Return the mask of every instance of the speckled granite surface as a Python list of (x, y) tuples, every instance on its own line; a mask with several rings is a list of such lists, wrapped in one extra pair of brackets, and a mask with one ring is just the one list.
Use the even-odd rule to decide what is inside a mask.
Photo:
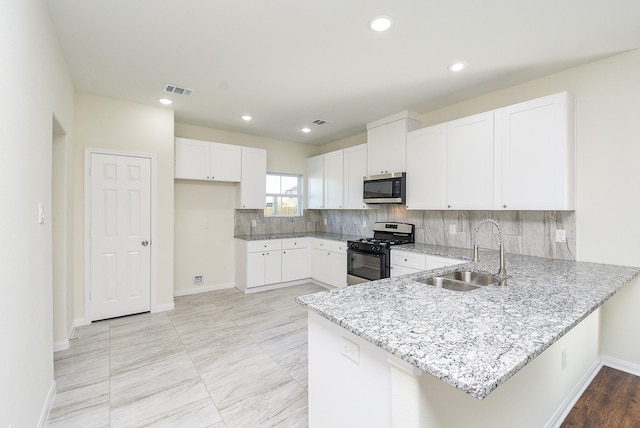
[[(407, 362), (479, 399), (484, 398), (591, 313), (640, 272), (640, 268), (557, 260), (506, 254), (506, 266), (510, 277), (505, 287), (491, 285), (468, 292), (449, 291), (413, 281), (464, 267), (486, 272), (496, 272), (498, 265), (497, 253), (481, 251), (481, 261), (357, 285), (298, 297), (300, 304)], [(469, 258), (469, 249), (464, 249), (412, 244), (394, 248), (457, 258)]]
[(335, 233), (317, 232), (293, 232), (291, 233), (276, 233), (260, 235), (236, 235), (234, 238), (250, 241), (257, 240), (280, 239), (294, 238), (311, 237), (339, 241), (356, 240), (361, 238), (361, 236), (348, 235)]

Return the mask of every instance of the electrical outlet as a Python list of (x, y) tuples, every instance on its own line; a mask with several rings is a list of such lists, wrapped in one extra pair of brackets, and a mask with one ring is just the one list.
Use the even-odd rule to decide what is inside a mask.
[(207, 230), (209, 229), (209, 223), (210, 222), (206, 221), (204, 223), (204, 229)]
[(560, 229), (556, 230), (556, 237), (555, 239), (557, 243), (562, 243), (566, 242), (566, 230), (565, 230)]
[(450, 224), (449, 227), (449, 234), (451, 234), (453, 235), (457, 234), (457, 229), (456, 224)]
[(567, 354), (566, 349), (563, 349), (562, 352), (562, 370), (566, 370), (565, 369), (567, 366)]
[(367, 227), (367, 223), (366, 220), (363, 220), (362, 227), (365, 228)]
[(251, 221), (251, 226), (252, 228), (256, 228), (257, 226), (257, 219), (256, 221), (255, 219)]
[(328, 223), (328, 221), (325, 217), (323, 220), (325, 227)]
[(359, 364), (359, 345), (341, 336), (341, 354), (351, 360), (357, 364)]
[(204, 275), (200, 274), (198, 275), (193, 275), (192, 285), (203, 285), (204, 283)]

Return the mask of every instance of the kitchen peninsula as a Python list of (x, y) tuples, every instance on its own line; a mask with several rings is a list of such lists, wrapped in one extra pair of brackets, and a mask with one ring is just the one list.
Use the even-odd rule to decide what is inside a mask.
[[(461, 269), (495, 273), (498, 265), (497, 253), (483, 251), (479, 261), (297, 297), (298, 302), (309, 309), (309, 426), (400, 426), (404, 427), (511, 426), (543, 426), (552, 420), (567, 397), (597, 360), (600, 306), (640, 272), (640, 268), (557, 260), (508, 254), (506, 262), (509, 278), (505, 287), (491, 285), (467, 292), (452, 291), (416, 282), (420, 279)], [(456, 258), (469, 258), (469, 250), (411, 244), (400, 249)]]

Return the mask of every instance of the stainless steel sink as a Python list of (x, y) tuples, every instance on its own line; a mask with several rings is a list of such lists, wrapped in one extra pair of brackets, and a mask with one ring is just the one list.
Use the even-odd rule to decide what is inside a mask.
[(478, 286), (460, 281), (454, 280), (449, 279), (441, 277), (431, 277), (423, 279), (417, 281), (425, 284), (447, 289), (455, 291), (470, 291), (479, 288)]
[(481, 287), (497, 283), (501, 280), (498, 277), (494, 275), (470, 271), (455, 271), (439, 276), (430, 277), (418, 280), (416, 281), (421, 283), (455, 291), (471, 291)]
[(442, 278), (452, 279), (458, 281), (460, 281), (478, 286), (484, 286), (496, 283), (500, 280), (494, 275), (471, 271), (455, 271), (442, 275)]

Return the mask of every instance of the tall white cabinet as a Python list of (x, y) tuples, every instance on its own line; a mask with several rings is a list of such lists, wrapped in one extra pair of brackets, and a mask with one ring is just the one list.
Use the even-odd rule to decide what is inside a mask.
[(334, 151), (321, 155), (307, 158), (307, 207), (313, 209), (366, 209), (367, 205), (363, 201), (363, 178), (367, 173), (367, 145), (364, 144), (341, 150)]
[(343, 179), (344, 183), (343, 197), (344, 201), (343, 206), (346, 209), (366, 209), (367, 205), (363, 201), (363, 177), (367, 175), (367, 144), (363, 144), (351, 147), (343, 149), (344, 168)]
[(420, 128), (420, 116), (416, 113), (409, 111), (404, 111), (395, 115), (384, 118), (367, 124), (367, 166), (368, 175), (373, 175), (406, 171), (406, 140), (407, 132)]
[(567, 92), (562, 92), (414, 131), (407, 134), (407, 209), (494, 210), (575, 210), (575, 140), (573, 134), (573, 111)]
[(436, 125), (412, 131), (407, 134), (407, 184), (406, 209), (441, 210), (444, 204), (443, 193), (444, 184), (443, 179), (443, 169), (445, 152), (444, 125)]
[(513, 105), (496, 110), (496, 164), (495, 209), (522, 210), (575, 210), (575, 157), (574, 140), (571, 130), (570, 122), (572, 115), (567, 93), (563, 92)]
[(493, 209), (494, 173), (494, 115), (492, 111), (463, 118), (446, 123), (445, 164), (444, 168), (445, 180), (445, 208), (455, 210), (478, 209)]
[(241, 150), (242, 159), (241, 178), (236, 194), (237, 202), (236, 207), (240, 209), (264, 209), (266, 202), (266, 160), (267, 152), (265, 149), (246, 147), (242, 147)]

